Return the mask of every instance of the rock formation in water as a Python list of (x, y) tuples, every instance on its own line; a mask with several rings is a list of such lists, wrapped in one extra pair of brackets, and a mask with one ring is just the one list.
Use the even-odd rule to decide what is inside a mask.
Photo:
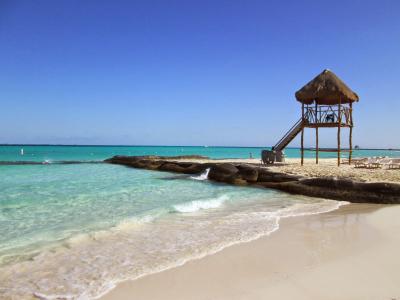
[(311, 178), (302, 176), (298, 176), (284, 173), (274, 172), (265, 167), (239, 163), (232, 163), (210, 162), (204, 163), (179, 161), (179, 159), (203, 159), (206, 157), (198, 156), (181, 156), (177, 157), (147, 156), (115, 156), (104, 161), (107, 163), (117, 164), (144, 169), (173, 172), (187, 174), (199, 174), (210, 168), (208, 179), (215, 181), (239, 185), (249, 185), (275, 189), (294, 194), (360, 203), (400, 204), (400, 184), (380, 182), (376, 183), (360, 182), (347, 179), (328, 177)]

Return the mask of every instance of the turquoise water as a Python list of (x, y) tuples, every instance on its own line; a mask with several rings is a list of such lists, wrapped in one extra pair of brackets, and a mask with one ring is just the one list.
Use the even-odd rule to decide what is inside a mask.
[(0, 183), (0, 225), (0, 264), (36, 253), (39, 248), (55, 242), (65, 240), (77, 234), (108, 229), (132, 218), (137, 221), (173, 213), (179, 211), (189, 211), (197, 208), (189, 206), (195, 201), (206, 206), (219, 205), (226, 201), (264, 197), (269, 194), (265, 190), (236, 188), (232, 186), (200, 182), (187, 176), (177, 176), (173, 174), (141, 170), (106, 164), (96, 164), (94, 165), (44, 165), (1, 167), (2, 179)]
[[(161, 146), (0, 146), (0, 161), (35, 161), (39, 162), (48, 161), (61, 161), (65, 160), (82, 161), (90, 161), (103, 160), (115, 155), (165, 155), (169, 156), (178, 155), (191, 155), (195, 154), (207, 156), (211, 158), (248, 158), (251, 153), (253, 157), (259, 158), (262, 149), (267, 149), (269, 148), (243, 147), (196, 147), (174, 146), (169, 147)], [(400, 157), (400, 150), (355, 150), (353, 156), (358, 157), (385, 156), (396, 157)], [(300, 157), (300, 151), (296, 148), (287, 148), (285, 151), (287, 157)], [(320, 152), (320, 157), (336, 157), (336, 153)], [(310, 151), (305, 151), (305, 157), (314, 157), (315, 153)], [(19, 152), (24, 149), (24, 156)], [(344, 158), (347, 155), (343, 154)]]
[[(34, 295), (43, 299), (92, 299), (111, 289), (119, 281), (135, 278), (179, 265), (189, 260), (213, 253), (233, 244), (251, 240), (278, 230), (280, 218), (335, 210), (341, 203), (334, 201), (289, 195), (272, 190), (233, 186), (209, 182), (205, 173), (191, 176), (129, 168), (123, 166), (97, 163), (90, 164), (0, 165), (0, 299), (29, 299)], [(89, 160), (101, 160), (116, 154), (138, 155), (151, 154), (165, 155), (200, 154), (215, 158), (244, 157), (251, 151), (255, 153), (261, 149), (251, 148), (173, 147), (88, 147), (24, 146), (24, 156), (20, 155), (20, 147), (2, 146), (0, 161)]]

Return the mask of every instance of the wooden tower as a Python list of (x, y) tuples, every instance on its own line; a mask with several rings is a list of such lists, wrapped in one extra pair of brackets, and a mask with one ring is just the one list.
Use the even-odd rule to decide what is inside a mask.
[(330, 70), (325, 70), (297, 92), (294, 97), (302, 104), (302, 109), (301, 120), (299, 130), (301, 126), (301, 163), (303, 166), (304, 158), (304, 128), (315, 128), (316, 138), (315, 137), (316, 145), (315, 149), (316, 153), (316, 162), (318, 165), (319, 147), (318, 135), (320, 128), (337, 128), (337, 149), (329, 149), (327, 150), (337, 152), (337, 164), (340, 165), (341, 149), (341, 128), (349, 128), (349, 149), (344, 151), (349, 151), (349, 163), (351, 163), (352, 153), (352, 145), (353, 117), (353, 102), (359, 102), (359, 96), (354, 92)]

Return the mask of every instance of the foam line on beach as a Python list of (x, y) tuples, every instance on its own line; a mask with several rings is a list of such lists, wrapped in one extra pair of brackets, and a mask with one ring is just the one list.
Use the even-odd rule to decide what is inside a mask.
[[(238, 194), (232, 192), (228, 186), (220, 186), (223, 190), (196, 194), (191, 188), (196, 189), (215, 186), (183, 180), (185, 186), (180, 190), (184, 197), (171, 197), (171, 202), (163, 202), (162, 207), (140, 210), (140, 214), (129, 214), (124, 210), (125, 217), (110, 225), (92, 226), (87, 230), (72, 230), (62, 232), (67, 238), (51, 244), (27, 260), (16, 261), (12, 264), (3, 265), (0, 275), (0, 281), (4, 282), (0, 296), (17, 295), (22, 299), (25, 295), (42, 297), (38, 299), (56, 299), (62, 296), (70, 296), (74, 299), (91, 299), (100, 297), (115, 287), (117, 283), (128, 280), (132, 280), (179, 266), (191, 261), (216, 253), (232, 245), (251, 241), (270, 234), (279, 229), (279, 225), (282, 218), (321, 213), (333, 210), (346, 203), (336, 201), (286, 195), (278, 192), (258, 193), (258, 189), (237, 190)], [(160, 194), (165, 195), (170, 192), (170, 185), (166, 184), (159, 189)], [(128, 191), (124, 185), (124, 193), (117, 193), (118, 202), (122, 209), (121, 196)], [(85, 278), (96, 278), (90, 285), (86, 285)], [(70, 261), (71, 257), (75, 257), (74, 264), (64, 264), (65, 261)], [(143, 193), (143, 203), (147, 203), (147, 194)], [(191, 201), (184, 201), (189, 193)], [(106, 194), (107, 203), (113, 203)], [(133, 181), (126, 181), (126, 185), (131, 185)], [(63, 270), (59, 271), (59, 265), (63, 265)]]
[(196, 200), (186, 203), (179, 204), (173, 206), (175, 211), (182, 213), (191, 213), (196, 212), (202, 210), (218, 208), (218, 207), (222, 206), (225, 201), (229, 200), (229, 196), (225, 195), (223, 195), (219, 197), (206, 200)]
[[(258, 231), (260, 232), (251, 236), (246, 236), (236, 240), (220, 244), (218, 247), (205, 252), (199, 253), (190, 257), (185, 257), (171, 264), (162, 266), (151, 271), (131, 278), (117, 279), (107, 283), (99, 293), (92, 298), (94, 299), (99, 299), (112, 290), (119, 284), (128, 280), (136, 280), (148, 275), (159, 273), (164, 271), (182, 266), (191, 261), (198, 260), (210, 255), (213, 255), (224, 250), (225, 249), (238, 244), (251, 242), (270, 235), (280, 229), (280, 222), (281, 218), (287, 218), (311, 215), (331, 212), (340, 208), (341, 206), (349, 204), (350, 202), (330, 200), (325, 200), (319, 208), (318, 210), (301, 210), (302, 206), (295, 205), (292, 207), (282, 209), (276, 212), (272, 212), (265, 218), (270, 220), (273, 224), (270, 228)], [(298, 209), (298, 215), (296, 212)]]

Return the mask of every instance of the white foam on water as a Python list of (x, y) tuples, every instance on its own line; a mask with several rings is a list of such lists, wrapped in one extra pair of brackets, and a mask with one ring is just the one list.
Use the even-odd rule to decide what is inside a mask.
[(210, 168), (207, 168), (203, 173), (198, 176), (191, 176), (190, 178), (192, 179), (201, 181), (206, 180), (208, 179), (208, 175), (210, 171)]
[(130, 218), (122, 221), (111, 230), (120, 231), (136, 228), (144, 224), (149, 223), (155, 220), (160, 214), (155, 214), (153, 215), (147, 215), (139, 217)]
[(306, 205), (298, 203), (291, 206), (283, 209), (278, 212), (279, 216), (285, 218), (290, 217), (294, 217), (310, 215), (325, 213), (333, 211), (338, 209), (342, 206), (350, 203), (345, 201), (327, 200), (321, 200), (321, 202), (315, 203), (311, 205)]
[(183, 213), (192, 213), (200, 210), (213, 209), (222, 206), (225, 201), (229, 200), (229, 196), (225, 195), (220, 196), (220, 197), (208, 200), (196, 200), (186, 203), (175, 205), (173, 206), (175, 211)]
[(107, 238), (109, 236), (119, 232), (127, 232), (130, 230), (138, 229), (143, 225), (150, 223), (160, 216), (162, 212), (152, 215), (146, 215), (139, 217), (135, 217), (126, 219), (120, 222), (115, 226), (107, 230), (98, 230), (93, 232), (87, 233), (82, 233), (74, 235), (67, 240), (64, 244), (70, 247), (76, 244), (80, 244), (91, 241), (95, 240), (99, 240), (103, 238)]
[(78, 244), (89, 241), (91, 239), (92, 239), (94, 233), (79, 233), (81, 234), (77, 234), (69, 238), (66, 244), (69, 246), (71, 246), (75, 244)]
[(65, 300), (74, 299), (74, 295), (46, 295), (39, 293), (35, 293), (37, 292), (33, 293), (34, 297), (43, 300), (61, 300), (59, 299)]
[[(238, 243), (249, 242), (270, 234), (279, 229), (280, 218), (285, 218), (329, 212), (347, 203), (328, 200), (313, 200), (308, 203), (306, 197), (285, 206), (271, 206), (267, 200), (261, 203), (253, 202), (235, 206), (229, 202), (224, 209), (207, 210), (220, 207), (230, 198), (226, 194), (214, 199), (193, 201), (174, 206), (175, 210), (184, 214), (166, 214), (158, 218), (147, 216), (127, 220), (108, 230), (104, 230), (104, 234), (88, 235), (82, 235), (72, 238), (69, 247), (49, 250), (31, 260), (0, 268), (0, 279), (1, 285), (0, 298), (28, 299), (35, 295), (40, 299), (77, 299), (82, 300), (99, 298), (112, 289), (120, 282), (139, 278), (143, 276), (183, 265), (187, 262), (213, 254)], [(205, 210), (203, 214), (189, 214), (187, 213)], [(138, 227), (141, 223), (147, 225)]]

